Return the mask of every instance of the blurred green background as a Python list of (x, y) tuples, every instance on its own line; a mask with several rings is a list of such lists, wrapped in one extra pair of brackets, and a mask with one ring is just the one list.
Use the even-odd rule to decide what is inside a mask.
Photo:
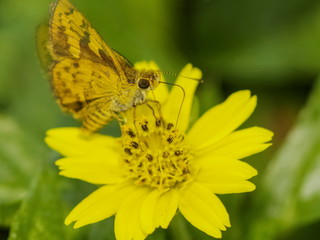
[[(164, 71), (177, 72), (189, 61), (203, 70), (205, 83), (198, 88), (197, 95), (201, 113), (224, 99), (229, 93), (242, 89), (249, 89), (258, 96), (258, 108), (245, 126), (259, 125), (274, 131), (275, 135), (273, 148), (246, 160), (261, 173), (252, 180), (258, 186), (254, 193), (220, 196), (230, 213), (232, 227), (222, 234), (225, 240), (271, 240), (319, 239), (320, 229), (320, 82), (317, 78), (320, 71), (320, 0), (268, 0), (148, 0), (72, 0), (73, 4), (82, 12), (110, 45), (133, 62), (143, 60), (155, 60)], [(0, 239), (68, 239), (114, 239), (112, 219), (76, 230), (63, 226), (63, 219), (72, 207), (95, 188), (83, 182), (59, 177), (53, 161), (59, 157), (43, 143), (46, 129), (64, 126), (79, 126), (79, 124), (61, 112), (53, 98), (47, 78), (38, 61), (35, 46), (35, 31), (38, 25), (48, 18), (50, 0), (0, 0)], [(180, 219), (178, 214), (169, 231), (159, 230), (147, 239), (171, 239), (202, 240), (212, 239)], [(109, 133), (117, 133), (117, 126), (114, 122), (103, 131)], [(168, 76), (169, 81), (174, 81), (174, 77)]]

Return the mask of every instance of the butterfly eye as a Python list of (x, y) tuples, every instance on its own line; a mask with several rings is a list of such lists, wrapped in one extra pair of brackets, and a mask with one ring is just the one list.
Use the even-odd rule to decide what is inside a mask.
[(150, 85), (150, 84), (149, 80), (145, 79), (140, 79), (138, 83), (139, 88), (143, 89), (147, 89)]

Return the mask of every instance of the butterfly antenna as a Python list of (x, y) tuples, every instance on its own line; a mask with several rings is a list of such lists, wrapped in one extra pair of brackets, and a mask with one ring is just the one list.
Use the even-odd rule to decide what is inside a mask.
[(177, 129), (177, 127), (178, 122), (182, 109), (185, 98), (185, 91), (183, 87), (177, 84), (165, 82), (160, 81), (159, 83), (161, 83), (169, 85), (178, 87), (182, 90), (183, 96), (180, 107), (179, 108), (177, 119), (175, 125)]
[(205, 82), (204, 81), (203, 79), (195, 78), (187, 76), (186, 76), (172, 72), (162, 70), (158, 70), (162, 73), (168, 75), (177, 76), (175, 77), (179, 76), (183, 78), (184, 78), (197, 81), (201, 83)]

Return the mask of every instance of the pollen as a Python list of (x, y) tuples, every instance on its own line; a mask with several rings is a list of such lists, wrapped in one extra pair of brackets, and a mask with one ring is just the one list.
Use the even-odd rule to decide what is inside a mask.
[(125, 173), (128, 177), (133, 179), (137, 185), (143, 185), (158, 189), (161, 191), (166, 191), (171, 188), (182, 187), (184, 183), (191, 179), (192, 173), (189, 162), (193, 157), (189, 147), (183, 136), (175, 127), (173, 123), (166, 123), (161, 119), (156, 119), (152, 121), (145, 119), (140, 119), (135, 122), (134, 126), (130, 125), (122, 125), (123, 138), (121, 139), (122, 155), (122, 162)]

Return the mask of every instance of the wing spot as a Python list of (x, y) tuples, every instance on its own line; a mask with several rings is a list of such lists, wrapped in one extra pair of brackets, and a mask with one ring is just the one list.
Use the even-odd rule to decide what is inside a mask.
[(83, 103), (79, 101), (74, 102), (65, 104), (62, 104), (62, 106), (68, 109), (71, 109), (75, 111), (75, 112), (79, 112), (83, 107)]
[(79, 66), (79, 63), (75, 62), (74, 64), (73, 62), (73, 67), (75, 68), (79, 68), (80, 64)]
[[(77, 33), (75, 29), (71, 26), (69, 27), (70, 31), (71, 31), (75, 33)], [(70, 24), (72, 24), (70, 20), (69, 23)]]
[(68, 36), (62, 32), (58, 32), (57, 35), (57, 39), (59, 42), (59, 44), (58, 45), (54, 45), (53, 48), (54, 49), (56, 54), (59, 55), (65, 55), (64, 53), (65, 49), (68, 45)]
[(84, 35), (81, 39), (81, 41), (83, 41), (86, 45), (90, 43), (90, 34), (87, 30), (86, 32), (85, 30)]
[(106, 77), (109, 78), (110, 77), (110, 73), (109, 72), (105, 72)]
[(84, 20), (82, 20), (82, 25), (80, 25), (81, 28), (88, 29), (89, 24)]
[(66, 31), (66, 27), (62, 25), (59, 25), (58, 28), (60, 31), (65, 32)]
[(74, 9), (75, 8), (71, 8), (70, 7), (69, 12), (67, 12), (63, 13), (67, 16), (71, 15), (72, 13), (73, 15)]
[(64, 89), (64, 94), (66, 95), (70, 95), (72, 93), (70, 89)]

